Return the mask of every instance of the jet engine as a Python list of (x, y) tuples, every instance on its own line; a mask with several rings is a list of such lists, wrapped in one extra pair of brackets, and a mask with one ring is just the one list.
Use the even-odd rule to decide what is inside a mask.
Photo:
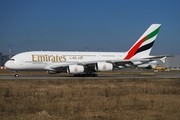
[(47, 71), (48, 74), (56, 74), (61, 72), (55, 71)]
[(84, 66), (78, 65), (69, 65), (67, 69), (67, 72), (70, 74), (77, 74), (85, 72), (84, 71)]
[(109, 71), (113, 70), (113, 65), (110, 63), (103, 62), (99, 62), (95, 64), (95, 70), (98, 71)]

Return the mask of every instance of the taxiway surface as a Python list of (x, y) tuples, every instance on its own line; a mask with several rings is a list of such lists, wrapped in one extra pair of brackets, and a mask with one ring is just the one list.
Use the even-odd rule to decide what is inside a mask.
[(62, 77), (57, 76), (51, 77), (53, 76), (22, 76), (18, 77), (10, 76), (0, 76), (0, 79), (3, 80), (18, 79), (16, 80), (21, 79), (122, 79), (137, 78), (135, 79), (140, 78), (146, 78), (144, 79), (153, 78), (151, 79), (160, 78), (180, 78), (180, 75), (140, 75), (142, 76), (138, 75), (140, 76), (107, 76), (91, 77), (72, 77), (66, 76), (68, 77), (64, 76)]
[(27, 72), (21, 73), (19, 77), (14, 77), (14, 74), (13, 76), (12, 71), (1, 71), (0, 78), (0, 80), (7, 80), (16, 79), (14, 80), (23, 79), (120, 79), (139, 78), (143, 78), (147, 79), (152, 78), (152, 79), (159, 78), (179, 78), (180, 80), (180, 71), (170, 71), (154, 72), (151, 70), (136, 70), (126, 69), (128, 70), (123, 70), (116, 72), (100, 74), (99, 73), (98, 77), (73, 77), (73, 75), (66, 75), (68, 74), (63, 75), (59, 74), (59, 76), (55, 75), (49, 75), (43, 72), (38, 73), (38, 71), (35, 75), (34, 72)]

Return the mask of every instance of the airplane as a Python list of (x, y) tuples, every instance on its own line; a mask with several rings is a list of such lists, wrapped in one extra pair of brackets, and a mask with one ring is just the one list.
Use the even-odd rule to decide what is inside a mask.
[(132, 65), (138, 65), (146, 63), (154, 60), (160, 58), (165, 57), (163, 56), (151, 56), (149, 55), (151, 51), (153, 45), (158, 34), (161, 24), (152, 24), (136, 42), (128, 51), (124, 52), (90, 52), (84, 51), (86, 52), (70, 51), (32, 51), (24, 52), (17, 54), (10, 59), (4, 64), (6, 68), (11, 70), (15, 73), (15, 77), (19, 77), (18, 71), (26, 70), (37, 71), (35, 70), (46, 71), (50, 74), (54, 74), (64, 72), (66, 72), (75, 76), (86, 76), (97, 77), (97, 76), (96, 72), (109, 71), (115, 70), (118, 69), (125, 68)]

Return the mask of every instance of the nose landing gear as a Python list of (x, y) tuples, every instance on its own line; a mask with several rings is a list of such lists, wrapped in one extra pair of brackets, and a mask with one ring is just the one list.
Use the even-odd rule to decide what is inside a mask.
[(15, 73), (15, 77), (19, 77), (18, 71), (12, 71)]
[(19, 74), (15, 74), (15, 77), (19, 77)]

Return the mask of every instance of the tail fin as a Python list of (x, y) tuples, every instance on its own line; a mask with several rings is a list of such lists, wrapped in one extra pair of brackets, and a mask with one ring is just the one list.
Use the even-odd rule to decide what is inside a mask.
[(127, 54), (124, 59), (128, 60), (126, 59), (137, 58), (141, 58), (149, 56), (150, 53), (154, 42), (158, 34), (158, 32), (161, 26), (161, 24), (152, 24), (145, 32), (132, 47), (128, 50)]

